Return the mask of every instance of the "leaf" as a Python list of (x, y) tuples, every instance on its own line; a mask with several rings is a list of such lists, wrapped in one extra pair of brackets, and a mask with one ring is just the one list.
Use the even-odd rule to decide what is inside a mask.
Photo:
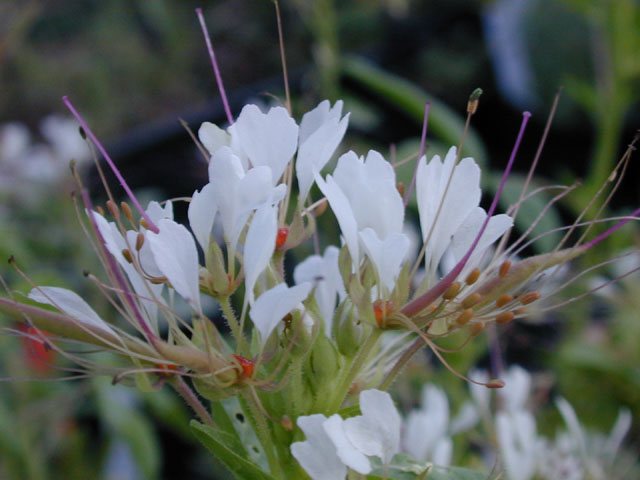
[(259, 468), (256, 464), (236, 453), (244, 449), (239, 443), (236, 437), (208, 426), (192, 420), (190, 424), (194, 434), (205, 446), (219, 460), (238, 478), (244, 480), (276, 480), (273, 476)]
[(426, 480), (486, 480), (490, 477), (485, 473), (472, 470), (460, 467), (436, 467), (427, 475)]
[[(446, 105), (430, 95), (419, 87), (406, 80), (385, 71), (364, 59), (352, 56), (344, 59), (342, 63), (343, 74), (386, 100), (415, 119), (417, 123), (422, 124), (424, 116), (425, 103), (430, 103), (429, 122), (429, 131), (449, 145), (458, 145), (464, 129), (464, 118)], [(469, 129), (463, 149), (463, 155), (471, 156), (482, 166), (487, 164), (487, 154), (485, 148), (477, 133), (473, 129)]]

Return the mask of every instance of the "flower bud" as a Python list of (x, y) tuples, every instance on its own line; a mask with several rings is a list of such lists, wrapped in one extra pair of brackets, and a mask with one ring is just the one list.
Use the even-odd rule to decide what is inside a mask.
[(349, 358), (353, 357), (359, 350), (360, 346), (364, 340), (366, 328), (363, 323), (359, 322), (355, 314), (355, 309), (352, 303), (347, 299), (341, 303), (335, 313), (333, 325), (333, 336), (336, 340), (339, 352), (343, 355)]
[(325, 391), (329, 391), (333, 382), (336, 378), (336, 373), (340, 368), (339, 355), (334, 344), (324, 334), (320, 333), (316, 341), (313, 346), (310, 358), (310, 363), (312, 375), (311, 383), (314, 387), (314, 390), (320, 392)]

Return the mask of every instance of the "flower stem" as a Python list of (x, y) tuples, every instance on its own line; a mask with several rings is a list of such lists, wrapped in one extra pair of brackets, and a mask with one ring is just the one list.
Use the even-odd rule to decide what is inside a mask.
[(389, 372), (384, 379), (382, 383), (378, 388), (383, 391), (387, 390), (395, 378), (400, 372), (411, 358), (424, 344), (424, 343), (419, 336), (402, 355), (395, 364)]
[(368, 358), (382, 333), (382, 329), (374, 328), (371, 332), (366, 341), (352, 362), (346, 373), (342, 375), (334, 395), (325, 411), (328, 416), (338, 411), (347, 395), (352, 384)]
[(256, 392), (249, 388), (242, 391), (241, 396), (249, 410), (254, 422), (255, 432), (264, 450), (269, 465), (270, 473), (276, 478), (280, 479), (284, 478), (281, 466), (276, 454), (275, 447), (275, 443), (272, 434), (261, 407)]
[(172, 386), (195, 412), (203, 423), (216, 429), (217, 427), (212, 417), (193, 391), (179, 375), (176, 375), (174, 379), (169, 382)]
[(220, 306), (234, 337), (236, 340), (238, 350), (241, 355), (249, 357), (248, 345), (247, 345), (244, 336), (230, 302), (230, 296), (226, 296), (224, 297), (219, 297), (218, 299)]

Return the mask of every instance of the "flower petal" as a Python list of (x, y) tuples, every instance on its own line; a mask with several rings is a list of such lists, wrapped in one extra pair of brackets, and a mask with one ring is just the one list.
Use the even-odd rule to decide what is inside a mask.
[(273, 107), (264, 115), (256, 105), (245, 105), (233, 127), (232, 134), (240, 147), (247, 156), (252, 166), (269, 166), (272, 171), (274, 185), (279, 181), (287, 165), (293, 156), (297, 148), (298, 136), (298, 126), (284, 107)]
[(194, 235), (205, 253), (208, 251), (209, 244), (214, 221), (217, 211), (215, 193), (213, 185), (209, 183), (203, 187), (200, 192), (196, 191), (194, 192), (188, 208), (188, 217), (190, 225)]
[(210, 155), (212, 155), (221, 147), (230, 145), (230, 135), (224, 130), (212, 123), (208, 122), (204, 122), (198, 130), (198, 136), (201, 143), (206, 148)]
[(347, 473), (347, 468), (338, 456), (336, 452), (336, 448), (323, 428), (323, 424), (327, 419), (324, 415), (318, 414), (298, 417), (297, 424), (304, 433), (306, 437), (306, 441), (302, 442), (296, 442), (291, 445), (291, 452), (296, 459), (313, 480), (343, 480)]
[(269, 263), (275, 249), (277, 230), (277, 207), (270, 205), (265, 205), (257, 210), (252, 220), (248, 230), (244, 248), (244, 266), (246, 291), (249, 297), (249, 302), (254, 303), (254, 288), (259, 275), (262, 273)]
[(401, 419), (389, 394), (378, 390), (367, 390), (360, 393), (360, 409), (363, 415), (350, 418), (344, 421), (344, 430), (349, 441), (362, 453), (369, 456), (374, 455), (380, 457), (384, 464), (388, 464), (396, 453), (400, 452), (400, 439)]
[(396, 280), (399, 274), (407, 254), (409, 246), (409, 240), (407, 236), (402, 233), (393, 232), (383, 241), (380, 240), (374, 230), (369, 228), (362, 230), (359, 234), (368, 256), (374, 265), (384, 288), (390, 293), (394, 288)]
[(116, 335), (115, 333), (108, 325), (81, 297), (74, 292), (67, 289), (55, 287), (44, 286), (32, 289), (28, 296), (31, 300), (53, 306), (69, 316), (84, 324), (99, 328), (111, 334)]
[(194, 238), (184, 226), (168, 219), (161, 219), (157, 225), (159, 229), (159, 233), (148, 232), (147, 236), (154, 258), (159, 269), (168, 280), (176, 291), (199, 312), (201, 311), (199, 284), (199, 266), (197, 249)]
[(344, 464), (359, 473), (364, 474), (368, 474), (371, 470), (371, 466), (369, 461), (365, 454), (364, 454), (351, 443), (345, 432), (345, 421), (338, 414), (334, 414), (325, 421), (323, 425), (324, 430), (335, 446), (337, 454)]
[(281, 321), (284, 316), (303, 302), (307, 297), (312, 287), (312, 284), (306, 283), (289, 288), (284, 282), (261, 294), (250, 309), (249, 316), (260, 333), (262, 345), (266, 342), (272, 332)]

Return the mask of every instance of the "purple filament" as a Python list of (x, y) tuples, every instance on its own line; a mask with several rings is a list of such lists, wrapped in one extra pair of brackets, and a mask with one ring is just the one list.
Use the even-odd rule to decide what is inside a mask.
[(225, 111), (229, 124), (233, 124), (234, 122), (231, 112), (221, 76), (208, 30), (205, 23), (201, 8), (196, 8), (195, 11), (198, 17), (203, 33), (214, 73)]
[(121, 185), (134, 205), (146, 222), (149, 229), (155, 233), (160, 232), (157, 227), (146, 213), (124, 179), (112, 160), (102, 145), (86, 123), (71, 103), (67, 96), (63, 96), (62, 100), (70, 111), (79, 122), (86, 133), (91, 139), (103, 156)]
[(640, 207), (634, 211), (626, 218), (620, 221), (616, 224), (595, 238), (581, 246), (586, 249), (590, 248), (594, 246), (609, 236), (627, 223), (632, 220), (640, 214)]
[(498, 188), (483, 224), (474, 241), (465, 255), (451, 271), (436, 285), (424, 294), (403, 307), (401, 312), (410, 317), (418, 313), (432, 303), (443, 294), (456, 279), (463, 269), (477, 246), (488, 224), (491, 217), (495, 211), (499, 200), (511, 170), (524, 133), (525, 128), (528, 121), (531, 116), (530, 112), (524, 112), (520, 129), (512, 152)]

